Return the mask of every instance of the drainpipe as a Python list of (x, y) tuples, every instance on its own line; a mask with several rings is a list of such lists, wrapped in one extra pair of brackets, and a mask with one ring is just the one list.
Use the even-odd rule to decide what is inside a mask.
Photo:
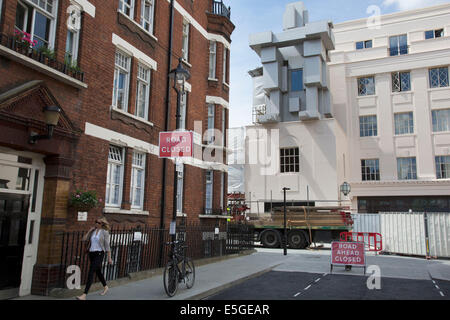
[[(169, 37), (168, 60), (167, 80), (166, 99), (166, 104), (165, 127), (165, 131), (169, 131), (170, 117), (170, 88), (171, 90), (170, 82), (170, 78), (168, 75), (171, 70), (172, 60), (173, 32), (174, 10), (174, 0), (170, 0), (170, 22)], [(160, 219), (160, 229), (165, 229), (165, 224), (164, 220), (165, 214), (166, 179), (167, 159), (165, 158), (163, 159), (162, 180), (161, 208)], [(163, 253), (164, 245), (163, 241), (164, 241), (163, 233), (161, 230), (160, 239), (160, 255), (159, 253), (160, 266), (162, 266)]]

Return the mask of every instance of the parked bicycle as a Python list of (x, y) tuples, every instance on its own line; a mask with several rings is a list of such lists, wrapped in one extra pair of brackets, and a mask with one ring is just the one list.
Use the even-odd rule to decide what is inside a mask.
[(187, 288), (189, 289), (193, 287), (195, 280), (195, 268), (192, 259), (186, 257), (186, 251), (187, 247), (183, 241), (175, 241), (166, 243), (174, 248), (171, 251), (169, 260), (165, 267), (163, 276), (164, 286), (166, 292), (169, 297), (173, 297), (176, 293), (180, 282), (184, 282)]

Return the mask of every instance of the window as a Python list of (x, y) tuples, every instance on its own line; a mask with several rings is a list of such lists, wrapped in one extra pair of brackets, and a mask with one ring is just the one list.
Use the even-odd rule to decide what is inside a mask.
[(225, 141), (226, 125), (226, 111), (224, 107), (222, 110), (222, 146), (226, 147), (225, 146)]
[(141, 26), (147, 31), (152, 34), (153, 34), (154, 9), (154, 0), (142, 0), (141, 11)]
[(413, 112), (408, 112), (406, 113), (398, 113), (394, 114), (395, 130), (395, 135), (412, 134), (414, 133), (414, 129)]
[(177, 188), (176, 203), (176, 207), (177, 213), (182, 213), (183, 209), (183, 200), (184, 180), (184, 164), (177, 164)]
[(358, 78), (358, 95), (361, 96), (374, 95), (375, 93), (375, 79), (372, 75), (372, 77), (366, 77)]
[(410, 72), (396, 72), (392, 73), (392, 92), (399, 92), (410, 91), (411, 89), (410, 76)]
[(429, 70), (430, 86), (431, 88), (448, 87), (449, 85), (448, 67), (442, 67), (438, 68), (434, 68)]
[(292, 92), (297, 91), (301, 91), (304, 89), (303, 86), (303, 69), (299, 69), (297, 70), (290, 70), (290, 88)]
[(360, 116), (360, 137), (377, 136), (377, 116), (375, 115), (371, 115), (367, 116)]
[(30, 39), (37, 42), (35, 46), (35, 50), (41, 47), (53, 48), (54, 46), (55, 31), (56, 25), (56, 16), (57, 0), (24, 0), (17, 2), (15, 28), (23, 32), (27, 32), (31, 35)]
[(363, 49), (372, 48), (372, 40), (368, 40), (366, 41), (362, 41), (356, 42), (356, 49), (358, 50)]
[(228, 83), (228, 55), (229, 51), (228, 48), (224, 47), (223, 60), (223, 81), (224, 83)]
[(438, 30), (433, 30), (425, 31), (425, 39), (430, 39), (439, 38), (444, 36), (444, 29), (436, 29)]
[(216, 79), (216, 57), (217, 45), (216, 41), (210, 41), (209, 52), (209, 79)]
[(414, 157), (411, 157), (407, 158), (398, 158), (397, 161), (397, 167), (398, 179), (401, 180), (413, 180), (417, 179), (416, 158)]
[(396, 36), (390, 37), (390, 56), (396, 56), (401, 55), (408, 54), (408, 52), (407, 35), (398, 35), (400, 36)]
[(450, 109), (443, 109), (441, 110), (432, 110), (432, 116), (433, 132), (441, 132), (450, 131)]
[(186, 61), (188, 61), (189, 55), (189, 23), (185, 21), (183, 22), (182, 37), (182, 58)]
[(128, 91), (129, 85), (130, 63), (131, 58), (120, 52), (116, 52), (115, 57), (115, 70), (114, 77), (113, 100), (113, 107), (121, 110), (128, 111)]
[(111, 206), (120, 207), (121, 201), (121, 196), (123, 184), (124, 157), (123, 153), (123, 149), (115, 146), (110, 146), (109, 149), (107, 176), (106, 190), (105, 203), (107, 206)]
[(280, 165), (281, 173), (298, 173), (299, 171), (299, 148), (297, 147), (295, 148), (284, 148), (280, 149)]
[(214, 125), (215, 109), (215, 105), (213, 104), (208, 104), (208, 115), (207, 130), (208, 128), (207, 135), (207, 140), (208, 144), (210, 144), (214, 142)]
[(133, 19), (134, 15), (134, 0), (119, 0), (119, 11), (123, 13), (130, 18)]
[(450, 156), (437, 156), (436, 158), (435, 156), (436, 170), (436, 175), (437, 179), (450, 179)]
[(181, 95), (180, 108), (180, 116), (178, 120), (178, 129), (182, 129), (185, 130), (186, 128), (186, 117), (187, 101), (187, 97), (188, 93), (186, 91), (185, 93)]
[(205, 206), (205, 214), (212, 214), (213, 191), (213, 171), (206, 171), (206, 190), (205, 195), (206, 193)]
[(131, 192), (130, 197), (131, 203), (131, 207), (135, 209), (143, 209), (144, 194), (145, 178), (145, 161), (146, 159), (145, 154), (136, 152), (134, 152), (133, 155), (132, 165), (131, 182), (131, 189), (130, 187)]
[(79, 32), (72, 30), (68, 30), (67, 35), (66, 41), (65, 58), (65, 62), (69, 64), (77, 64), (78, 49), (79, 37)]
[(150, 86), (150, 69), (147, 68), (140, 64), (138, 64), (137, 88), (136, 98), (136, 102), (135, 115), (146, 120), (148, 119), (149, 92)]
[(362, 180), (363, 181), (379, 181), (380, 179), (379, 164), (379, 159), (371, 159), (367, 160), (361, 160)]

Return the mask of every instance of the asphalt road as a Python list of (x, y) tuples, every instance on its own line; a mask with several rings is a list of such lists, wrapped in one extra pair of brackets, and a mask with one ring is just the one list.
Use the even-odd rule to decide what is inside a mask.
[(333, 274), (323, 274), (299, 272), (291, 272), (271, 271), (209, 297), (204, 300), (450, 300), (450, 282), (439, 280), (416, 280), (382, 277), (380, 283), (380, 289), (369, 290), (367, 286), (368, 276)]

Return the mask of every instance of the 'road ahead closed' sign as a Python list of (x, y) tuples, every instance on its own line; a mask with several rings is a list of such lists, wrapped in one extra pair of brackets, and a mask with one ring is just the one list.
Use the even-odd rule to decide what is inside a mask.
[(365, 254), (365, 244), (362, 242), (332, 242), (331, 247), (331, 265), (347, 265), (365, 267), (366, 263)]

